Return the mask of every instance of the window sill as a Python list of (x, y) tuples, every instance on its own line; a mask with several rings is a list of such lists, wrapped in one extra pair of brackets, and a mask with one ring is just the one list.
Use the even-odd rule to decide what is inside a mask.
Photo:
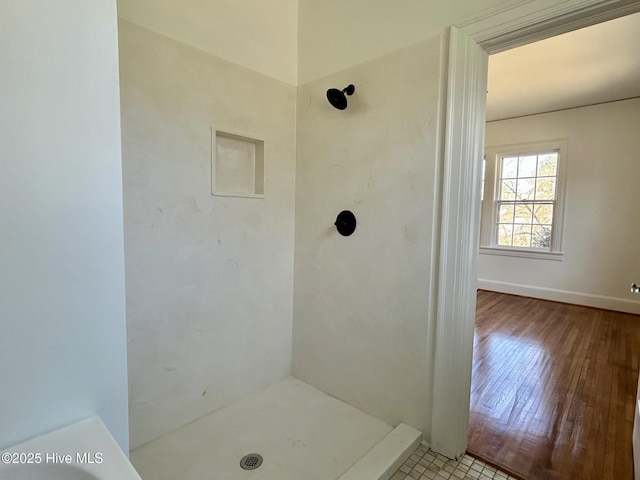
[(502, 247), (488, 247), (484, 246), (479, 248), (479, 253), (487, 255), (496, 255), (518, 257), (540, 259), (558, 261), (563, 261), (564, 252), (554, 252), (539, 250), (530, 250)]

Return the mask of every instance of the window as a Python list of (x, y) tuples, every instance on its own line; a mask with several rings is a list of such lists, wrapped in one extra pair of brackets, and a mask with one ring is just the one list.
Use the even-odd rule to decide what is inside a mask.
[(481, 253), (498, 254), (561, 259), (562, 220), (564, 180), (563, 174), (566, 152), (566, 141), (555, 141), (535, 144), (491, 147), (486, 150), (483, 181), (481, 243)]

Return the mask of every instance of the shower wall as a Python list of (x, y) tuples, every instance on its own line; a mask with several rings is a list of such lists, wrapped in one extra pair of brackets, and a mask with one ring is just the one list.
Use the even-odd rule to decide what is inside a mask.
[[(274, 383), (290, 374), (292, 323), (295, 122), (295, 86), (238, 65), (121, 19), (120, 24), (120, 45), (127, 313), (128, 322), (131, 440), (133, 448), (235, 400), (256, 389)], [(242, 133), (265, 140), (266, 183), (264, 199), (211, 196), (211, 126), (219, 130)]]
[[(436, 253), (438, 197), (437, 144), (440, 128), (441, 31), (450, 24), (510, 0), (429, 2), (408, 0), (399, 9), (396, 3), (366, 0), (217, 0), (205, 3), (199, 0), (119, 0), (121, 51), (127, 285), (132, 445), (136, 446), (290, 373), (394, 425), (402, 421), (429, 432), (432, 330), (429, 323)], [(267, 176), (265, 200), (210, 197), (209, 126), (265, 139)], [(353, 82), (357, 88), (345, 112), (334, 110), (323, 97), (327, 88), (343, 88)], [(353, 237), (338, 237), (332, 224), (339, 210), (352, 209), (359, 220)], [(294, 278), (294, 218), (295, 222), (295, 283)]]
[[(403, 422), (423, 430), (429, 408), (428, 384), (431, 370), (429, 340), (430, 280), (434, 266), (430, 263), (437, 215), (436, 189), (437, 177), (436, 159), (439, 104), (441, 38), (437, 36), (320, 79), (299, 86), (297, 125), (295, 291), (294, 296), (293, 375), (392, 425)], [(343, 88), (350, 83), (356, 84), (346, 111), (335, 110), (325, 99), (327, 88)], [(351, 237), (340, 237), (332, 223), (343, 208), (353, 211), (357, 218), (357, 229)]]

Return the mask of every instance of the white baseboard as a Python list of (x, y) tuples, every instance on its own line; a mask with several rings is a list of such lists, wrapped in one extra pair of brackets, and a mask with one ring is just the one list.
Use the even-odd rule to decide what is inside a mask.
[(518, 284), (482, 279), (478, 279), (478, 288), (480, 289), (535, 298), (611, 310), (640, 315), (640, 300), (632, 300), (585, 293), (560, 290), (542, 287)]

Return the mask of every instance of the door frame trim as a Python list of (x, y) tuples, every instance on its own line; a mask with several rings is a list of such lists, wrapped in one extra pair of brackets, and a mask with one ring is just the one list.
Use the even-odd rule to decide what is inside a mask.
[(640, 2), (633, 0), (517, 0), (451, 27), (443, 37), (446, 44), (443, 49), (448, 61), (443, 72), (444, 131), (439, 135), (443, 140), (439, 155), (442, 175), (441, 186), (440, 237), (433, 254), (434, 265), (438, 265), (437, 280), (432, 288), (436, 300), (431, 407), (425, 423), (425, 440), (433, 450), (450, 458), (458, 458), (465, 452), (467, 444), (477, 278), (476, 263), (480, 217), (481, 162), (484, 140), (488, 55), (640, 11)]

